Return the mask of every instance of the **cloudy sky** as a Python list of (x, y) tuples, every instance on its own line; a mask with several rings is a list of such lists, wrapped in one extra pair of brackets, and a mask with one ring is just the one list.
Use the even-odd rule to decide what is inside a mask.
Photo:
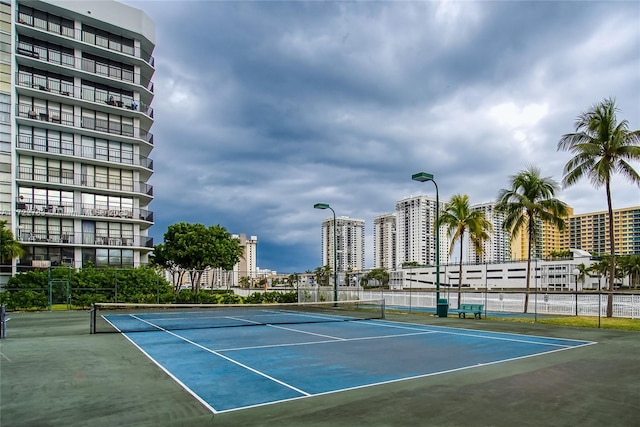
[[(331, 212), (312, 209), (315, 202), (329, 203), (338, 214), (366, 221), (366, 265), (373, 267), (373, 217), (394, 211), (396, 201), (411, 195), (434, 194), (433, 184), (410, 181), (413, 172), (433, 172), (444, 202), (455, 194), (469, 194), (472, 204), (495, 200), (499, 190), (509, 186), (509, 177), (533, 164), (559, 182), (570, 153), (556, 151), (559, 137), (574, 130), (575, 117), (607, 97), (615, 98), (620, 110), (618, 118), (628, 120), (630, 129), (640, 129), (640, 2), (589, 1), (545, 2), (500, 1), (418, 2), (295, 2), (131, 1), (123, 1), (146, 12), (156, 24), (155, 122), (154, 128), (154, 186), (155, 244), (160, 243), (168, 225), (182, 221), (224, 226), (229, 232), (258, 236), (258, 266), (283, 272), (300, 272), (320, 266), (320, 224)], [(606, 210), (605, 192), (584, 181), (557, 194), (579, 213)], [(613, 187), (614, 208), (640, 205), (640, 188), (618, 179)]]

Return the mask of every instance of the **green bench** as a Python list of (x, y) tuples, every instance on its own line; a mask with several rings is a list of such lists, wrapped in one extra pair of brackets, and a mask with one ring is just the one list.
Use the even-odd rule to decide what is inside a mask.
[(460, 304), (460, 308), (458, 310), (458, 314), (459, 318), (466, 318), (466, 314), (473, 314), (475, 319), (481, 319), (482, 313), (483, 313), (484, 305), (482, 304)]

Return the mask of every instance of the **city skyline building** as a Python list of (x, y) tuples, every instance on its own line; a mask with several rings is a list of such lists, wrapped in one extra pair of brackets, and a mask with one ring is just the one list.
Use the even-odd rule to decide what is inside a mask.
[[(594, 212), (571, 215), (568, 221), (567, 237), (563, 239), (562, 249), (566, 250), (570, 248), (583, 250), (595, 255), (606, 255), (610, 253), (609, 238), (609, 224), (607, 211)], [(614, 224), (614, 241), (616, 253), (622, 255), (640, 254), (640, 206), (613, 209)]]
[(375, 217), (373, 221), (374, 230), (373, 247), (374, 268), (383, 268), (389, 270), (397, 267), (396, 233), (396, 213), (387, 213)]
[(337, 270), (334, 270), (334, 254), (333, 217), (322, 220), (321, 233), (322, 238), (321, 245), (322, 266), (330, 266), (333, 271), (341, 272), (350, 271), (359, 271), (365, 268), (365, 245), (364, 232), (365, 224), (364, 220), (351, 218), (344, 216), (336, 217), (336, 252)]
[(472, 211), (483, 211), (487, 220), (492, 226), (493, 230), (489, 235), (489, 240), (485, 241), (483, 245), (483, 254), (478, 254), (470, 241), (469, 234), (465, 232), (464, 243), (466, 250), (466, 261), (472, 263), (497, 262), (503, 262), (510, 259), (510, 236), (508, 232), (502, 229), (502, 225), (506, 214), (495, 210), (496, 202), (486, 202), (488, 203), (475, 204), (470, 207)]
[(0, 136), (0, 219), (7, 221), (15, 237), (24, 247), (25, 255), (3, 272), (3, 277), (25, 268), (65, 265), (77, 268), (87, 265), (123, 267), (145, 265), (154, 243), (147, 233), (153, 224), (153, 213), (148, 209), (153, 197), (153, 189), (148, 183), (153, 173), (153, 162), (150, 157), (154, 144), (151, 128), (153, 124), (154, 72), (155, 24), (140, 10), (115, 1), (88, 2), (49, 0), (19, 0), (13, 3), (2, 2), (0, 6), (0, 40), (2, 44), (0, 102), (5, 113)]
[[(404, 262), (415, 262), (421, 265), (436, 265), (436, 243), (435, 226), (436, 200), (432, 197), (422, 195), (405, 198), (396, 202), (396, 268), (400, 268)], [(449, 239), (445, 229), (442, 225), (439, 230), (440, 256), (440, 264), (448, 264), (449, 256), (448, 252), (449, 246)], [(445, 204), (441, 200), (439, 210), (443, 210)]]

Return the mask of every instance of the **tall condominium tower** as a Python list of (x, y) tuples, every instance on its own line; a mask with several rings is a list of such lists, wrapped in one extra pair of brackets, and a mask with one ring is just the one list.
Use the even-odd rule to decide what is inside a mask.
[(375, 217), (373, 222), (374, 226), (374, 268), (383, 268), (387, 270), (394, 270), (397, 266), (396, 241), (396, 217), (395, 213), (389, 213)]
[[(573, 214), (573, 208), (568, 207), (568, 215), (566, 219), (567, 228), (561, 232), (556, 225), (544, 222), (538, 218), (536, 221), (536, 241), (531, 243), (531, 258), (544, 258), (549, 256), (554, 252), (558, 252), (562, 250), (568, 239), (569, 234), (568, 223), (569, 219)], [(525, 225), (511, 242), (511, 260), (520, 260), (528, 258), (528, 246), (529, 238), (527, 229)]]
[(503, 230), (502, 225), (504, 220), (505, 214), (495, 210), (495, 203), (490, 202), (471, 206), (471, 210), (481, 211), (485, 213), (485, 217), (493, 227), (493, 232), (489, 234), (490, 238), (484, 242), (483, 248), (483, 252), (480, 254), (476, 252), (475, 248), (471, 243), (468, 233), (465, 233), (464, 246), (466, 249), (467, 261), (471, 263), (490, 263), (503, 262), (510, 259), (510, 237), (508, 232)]
[(255, 279), (257, 271), (257, 245), (258, 241), (257, 236), (250, 236), (249, 238), (244, 234), (238, 235), (233, 235), (234, 238), (238, 238), (239, 244), (243, 249), (243, 255), (240, 259), (239, 263), (234, 267), (240, 277), (247, 276)]
[[(416, 262), (422, 265), (436, 265), (436, 243), (435, 226), (436, 204), (435, 198), (424, 196), (417, 196), (404, 199), (396, 202), (396, 232), (397, 264), (401, 265), (405, 262)], [(440, 264), (448, 263), (448, 240), (445, 228), (441, 226), (439, 231), (440, 251)], [(440, 202), (440, 212), (444, 207), (444, 202)]]
[[(337, 272), (343, 272), (363, 269), (365, 261), (364, 244), (364, 220), (360, 219), (355, 219), (343, 216), (336, 218), (337, 254)], [(322, 265), (329, 265), (333, 270), (334, 266), (334, 247), (333, 224), (333, 218), (327, 218), (322, 223)]]
[(154, 242), (147, 236), (154, 219), (149, 207), (154, 191), (148, 182), (154, 170), (150, 156), (154, 142), (150, 130), (155, 119), (152, 107), (153, 93), (155, 25), (142, 11), (114, 1), (18, 0), (0, 3), (0, 34), (2, 67), (0, 93), (3, 126), (0, 135), (0, 219), (6, 222), (27, 252), (14, 265), (3, 269), (5, 276), (23, 267), (65, 265), (78, 267), (91, 263), (98, 266), (135, 266), (147, 263)]
[[(579, 214), (570, 216), (568, 222), (569, 236), (562, 249), (580, 249), (589, 252), (594, 255), (608, 254), (610, 250), (609, 242), (608, 211), (595, 212)], [(614, 219), (614, 240), (616, 253), (622, 255), (640, 255), (640, 206), (614, 209), (613, 213)]]

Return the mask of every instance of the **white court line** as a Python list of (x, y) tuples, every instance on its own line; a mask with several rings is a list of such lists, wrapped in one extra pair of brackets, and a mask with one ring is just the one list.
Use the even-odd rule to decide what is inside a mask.
[[(341, 342), (348, 342), (370, 340), (394, 338), (400, 338), (410, 336), (432, 334), (432, 331), (423, 331), (414, 333), (387, 335), (352, 338), (339, 338), (320, 341), (297, 343), (289, 343), (255, 346), (218, 349), (215, 351), (236, 351), (254, 349), (284, 347), (288, 347), (322, 344)], [(267, 325), (274, 328), (283, 329), (306, 334), (307, 332), (289, 328), (273, 325)], [(313, 335), (318, 335), (320, 334), (307, 333)]]
[[(249, 366), (237, 361), (214, 350), (210, 349), (187, 338), (174, 333), (168, 330), (161, 328), (156, 325), (150, 324), (153, 326), (157, 327), (163, 331), (173, 336), (199, 348), (213, 354), (239, 366), (244, 368), (261, 376), (277, 383), (285, 387), (309, 397), (311, 394), (304, 391), (286, 383), (268, 375)], [(135, 315), (133, 317), (143, 322), (148, 323), (145, 320), (137, 318)]]
[[(434, 333), (482, 338), (492, 340), (519, 342), (531, 344), (536, 344), (548, 346), (555, 346), (563, 348), (577, 348), (586, 345), (596, 344), (597, 342), (550, 337), (546, 337), (520, 334), (486, 331), (481, 331), (469, 329), (459, 329), (463, 331), (470, 331), (465, 333), (457, 332), (453, 332), (459, 328), (438, 327), (446, 330), (430, 330)], [(376, 325), (393, 328), (416, 330), (420, 328), (407, 327), (396, 325), (387, 325), (387, 323), (395, 323), (390, 321), (380, 321), (378, 322), (362, 322), (367, 324)], [(580, 343), (580, 345), (571, 345), (539, 341), (540, 339), (562, 341), (570, 341)], [(537, 338), (538, 340), (517, 339), (505, 337), (486, 335), (482, 334), (491, 334), (517, 336), (533, 338)], [(429, 325), (410, 324), (412, 325), (430, 327)]]
[(358, 386), (332, 390), (307, 396), (290, 399), (286, 399), (247, 406), (234, 408), (217, 412), (222, 413), (235, 411), (258, 407), (311, 397), (326, 395), (347, 391), (388, 384), (409, 380), (413, 380), (423, 378), (481, 367), (488, 366), (535, 357), (573, 349), (596, 343), (590, 343), (571, 347), (567, 347), (555, 349), (543, 352), (494, 361), (493, 362), (479, 363), (472, 365), (441, 371), (394, 379), (385, 381), (365, 384)]
[[(301, 391), (265, 374), (218, 353), (218, 351), (226, 351), (239, 350), (242, 348), (219, 350), (211, 350), (186, 338), (152, 324), (151, 325), (180, 339), (262, 376), (299, 392), (302, 396), (223, 410), (217, 411), (184, 384), (133, 341), (125, 335), (125, 337), (166, 373), (206, 407), (216, 414), (241, 410), (316, 396), (325, 395), (408, 380), (416, 379), (465, 370), (478, 367), (492, 365), (549, 354), (595, 344), (595, 342), (562, 338), (547, 337), (518, 334), (443, 327), (437, 327), (438, 330), (428, 329), (431, 325), (411, 324), (380, 320), (378, 321), (360, 321), (356, 323), (417, 331), (410, 334), (395, 335), (335, 340), (330, 340), (312, 343), (301, 343), (248, 347), (246, 349), (266, 347), (277, 347), (289, 345), (306, 345), (318, 343), (328, 343), (369, 339), (389, 338), (413, 335), (419, 335), (435, 333), (456, 335), (501, 340), (560, 347), (547, 351), (484, 363), (479, 363), (458, 368), (390, 380), (313, 394)], [(554, 340), (573, 341), (580, 344), (573, 346), (511, 338), (482, 335), (483, 331), (490, 334), (507, 335)], [(271, 327), (285, 329), (303, 333), (306, 332), (274, 325), (266, 325)], [(458, 330), (469, 331), (465, 333), (452, 332)], [(139, 320), (149, 324), (144, 320), (133, 316)]]

